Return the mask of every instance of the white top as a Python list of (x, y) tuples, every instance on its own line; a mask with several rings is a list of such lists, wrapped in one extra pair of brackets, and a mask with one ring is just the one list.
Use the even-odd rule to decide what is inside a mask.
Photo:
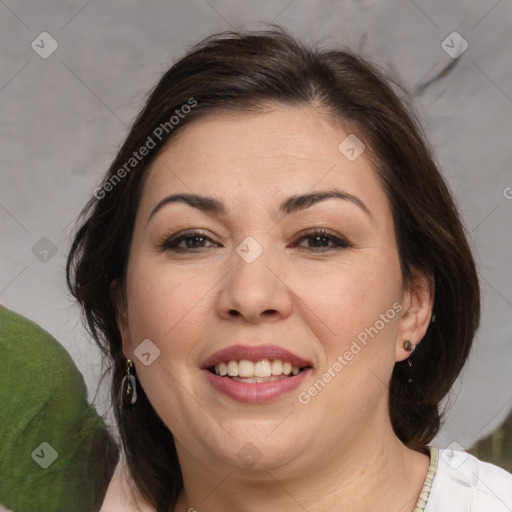
[[(437, 465), (424, 512), (512, 512), (512, 474), (497, 466), (482, 461), (464, 451), (457, 451), (449, 449), (439, 449)], [(431, 448), (431, 455), (436, 448)]]
[[(482, 461), (464, 451), (457, 451), (449, 449), (440, 449), (430, 446), (430, 455), (431, 463), (418, 502), (413, 512), (512, 512), (512, 474), (497, 466)], [(104, 502), (100, 512), (152, 512), (154, 508), (140, 503), (138, 507), (129, 499), (130, 493), (126, 478), (126, 468), (123, 469), (119, 463), (113, 476)]]

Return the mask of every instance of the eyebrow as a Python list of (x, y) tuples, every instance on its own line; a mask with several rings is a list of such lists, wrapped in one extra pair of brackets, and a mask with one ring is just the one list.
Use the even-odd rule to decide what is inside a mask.
[[(365, 212), (370, 218), (374, 222), (371, 212), (364, 202), (356, 196), (335, 188), (332, 188), (328, 190), (291, 196), (282, 202), (279, 208), (280, 214), (284, 216), (309, 208), (318, 203), (325, 200), (334, 198), (349, 201)], [(228, 209), (224, 202), (218, 199), (212, 197), (193, 194), (173, 194), (164, 198), (154, 207), (149, 216), (147, 222), (148, 223), (158, 211), (166, 205), (172, 203), (184, 203), (203, 212), (213, 214), (220, 217), (226, 217), (228, 214)]]

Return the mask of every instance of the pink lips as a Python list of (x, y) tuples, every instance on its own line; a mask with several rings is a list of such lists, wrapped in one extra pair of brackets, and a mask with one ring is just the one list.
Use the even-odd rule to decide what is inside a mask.
[[(250, 346), (236, 345), (219, 351), (208, 357), (201, 365), (202, 372), (215, 390), (232, 399), (246, 403), (266, 403), (274, 401), (289, 393), (299, 386), (306, 377), (312, 370), (310, 362), (283, 348), (273, 345)], [(271, 360), (278, 359), (289, 362), (293, 365), (301, 368), (308, 367), (296, 375), (275, 381), (256, 383), (250, 383), (235, 381), (227, 377), (218, 376), (208, 369), (221, 362), (227, 362), (231, 360), (242, 360), (242, 359), (255, 362), (265, 359)]]

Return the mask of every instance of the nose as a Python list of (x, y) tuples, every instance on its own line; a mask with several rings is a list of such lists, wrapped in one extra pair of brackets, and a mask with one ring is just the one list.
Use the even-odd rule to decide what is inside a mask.
[(225, 319), (242, 318), (247, 322), (256, 323), (262, 321), (276, 321), (284, 319), (291, 314), (292, 306), (292, 294), (284, 279), (284, 272), (275, 258), (272, 262), (265, 249), (260, 256), (251, 262), (246, 261), (234, 250), (231, 269), (223, 280), (217, 302), (218, 314)]

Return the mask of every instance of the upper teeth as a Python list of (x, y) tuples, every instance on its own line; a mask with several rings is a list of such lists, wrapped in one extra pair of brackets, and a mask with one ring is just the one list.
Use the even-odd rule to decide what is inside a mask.
[(297, 375), (301, 371), (299, 367), (294, 366), (289, 362), (283, 362), (278, 359), (272, 360), (264, 359), (255, 363), (248, 360), (239, 360), (241, 361), (232, 360), (226, 363), (222, 362), (215, 365), (215, 373), (220, 376), (241, 377), (266, 377), (292, 374)]

